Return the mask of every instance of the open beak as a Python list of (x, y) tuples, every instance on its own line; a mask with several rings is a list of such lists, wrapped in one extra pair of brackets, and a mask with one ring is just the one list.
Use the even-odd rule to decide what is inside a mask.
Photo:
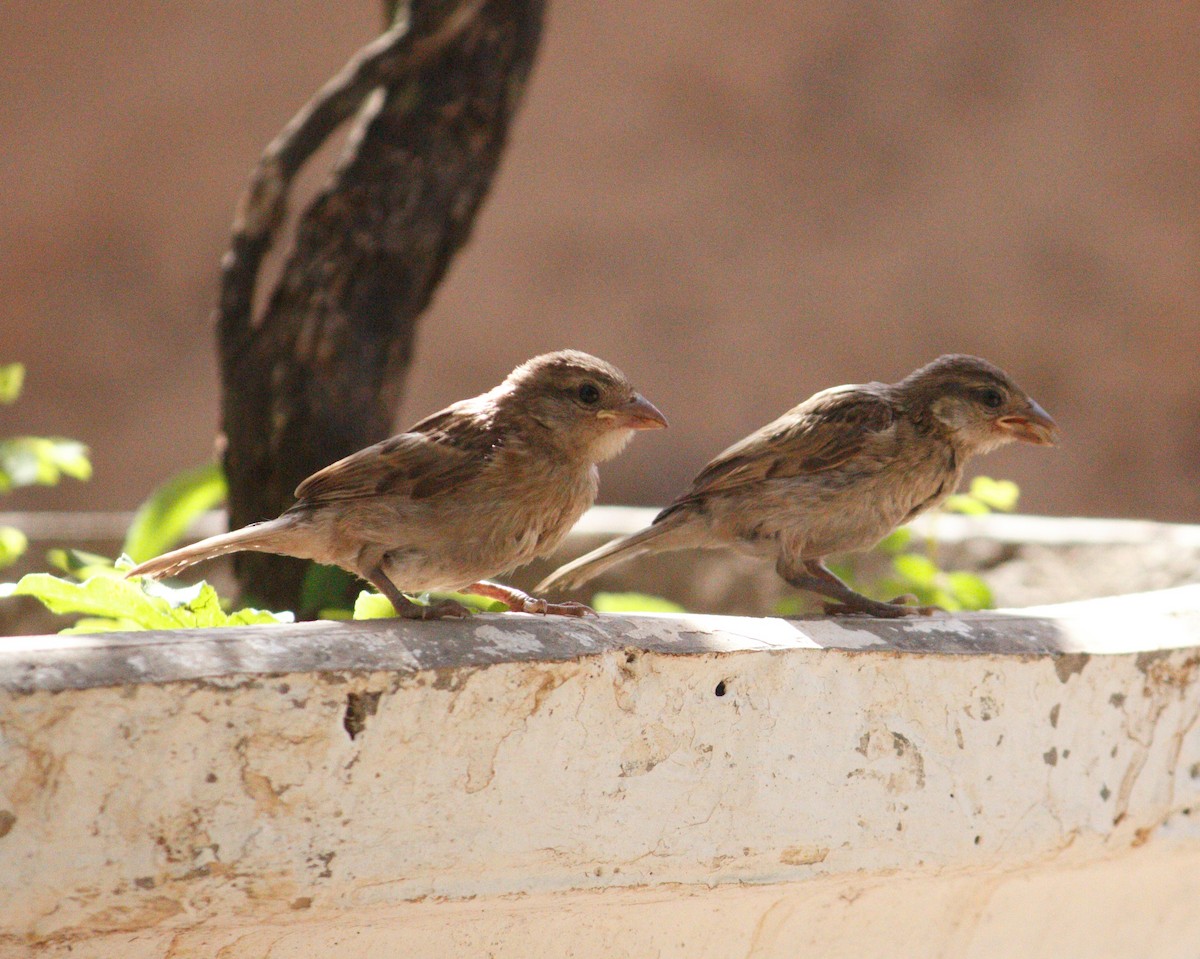
[(614, 427), (637, 430), (657, 429), (667, 427), (667, 421), (661, 412), (651, 403), (639, 394), (635, 394), (631, 400), (614, 410), (599, 413), (600, 418), (612, 418)]
[(1059, 434), (1059, 429), (1056, 423), (1045, 410), (1033, 400), (1029, 400), (1027, 410), (1021, 413), (1002, 417), (997, 421), (997, 425), (1016, 439), (1039, 445), (1056, 445)]

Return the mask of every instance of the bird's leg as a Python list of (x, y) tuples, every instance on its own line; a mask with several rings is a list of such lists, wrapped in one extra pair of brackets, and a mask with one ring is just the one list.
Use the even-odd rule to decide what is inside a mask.
[(498, 601), (508, 606), (511, 611), (541, 614), (563, 615), (582, 617), (590, 613), (595, 615), (594, 610), (583, 604), (575, 602), (550, 603), (543, 599), (534, 597), (515, 588), (488, 581), (478, 581), (463, 589), (462, 593), (484, 596)]
[(855, 591), (829, 570), (818, 559), (803, 562), (804, 573), (779, 563), (779, 572), (789, 584), (830, 598), (838, 602), (825, 604), (825, 612), (832, 615), (861, 613), (886, 618), (896, 618), (908, 615), (929, 615), (937, 611), (937, 607), (912, 606), (897, 602), (887, 603), (873, 600)]
[(399, 590), (383, 572), (377, 565), (364, 577), (391, 602), (398, 617), (407, 619), (428, 620), (457, 617), (467, 617), (472, 614), (465, 606), (452, 600), (445, 600), (429, 605), (414, 603), (405, 596)]

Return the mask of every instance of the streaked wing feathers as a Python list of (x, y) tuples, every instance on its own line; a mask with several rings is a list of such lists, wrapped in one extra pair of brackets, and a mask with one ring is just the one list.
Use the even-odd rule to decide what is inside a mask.
[(821, 392), (727, 449), (707, 465), (695, 479), (691, 489), (661, 515), (666, 515), (677, 507), (714, 493), (726, 491), (769, 479), (818, 473), (838, 467), (861, 451), (869, 434), (883, 431), (892, 426), (896, 413), (889, 399), (871, 386), (843, 386)]
[(310, 476), (297, 487), (295, 496), (309, 505), (387, 494), (404, 495), (417, 499), (452, 490), (478, 474), (486, 464), (499, 438), (487, 411), (471, 399), (456, 404), (419, 422), (410, 430), (350, 455)]

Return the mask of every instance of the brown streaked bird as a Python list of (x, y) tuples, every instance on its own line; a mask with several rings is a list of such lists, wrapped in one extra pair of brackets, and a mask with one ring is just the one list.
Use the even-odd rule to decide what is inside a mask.
[(721, 453), (698, 474), (690, 489), (660, 513), (649, 528), (604, 546), (563, 566), (537, 586), (537, 591), (578, 586), (616, 564), (645, 553), (692, 548), (731, 547), (745, 554), (773, 559), (778, 573), (791, 585), (831, 599), (826, 611), (894, 617), (933, 609), (871, 600), (850, 588), (823, 565), (828, 554), (868, 549), (897, 527), (942, 502), (957, 488), (967, 460), (1015, 439), (1049, 446), (1057, 441), (1058, 427), (1048, 414), (995, 365), (972, 356), (946, 354), (894, 384), (845, 385), (822, 391)]
[(582, 616), (591, 610), (578, 603), (551, 604), (486, 579), (551, 551), (593, 502), (598, 491), (598, 463), (618, 455), (637, 430), (666, 427), (664, 415), (634, 390), (620, 370), (584, 352), (565, 350), (536, 357), (518, 367), (492, 391), (458, 402), (424, 419), (405, 432), (346, 457), (305, 479), (294, 492), (298, 502), (277, 518), (203, 540), (138, 565), (128, 575), (165, 576), (218, 555), (245, 550), (278, 553), (342, 567), (368, 581), (387, 597), (401, 617), (423, 619), (467, 615), (465, 607), (448, 600), (429, 607), (415, 604), (402, 594), (437, 590), (460, 591), (494, 598), (519, 611)]

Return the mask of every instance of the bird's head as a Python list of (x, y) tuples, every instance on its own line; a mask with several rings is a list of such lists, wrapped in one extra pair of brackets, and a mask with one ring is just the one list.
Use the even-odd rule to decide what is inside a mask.
[(504, 405), (528, 419), (543, 432), (547, 440), (594, 463), (615, 457), (631, 439), (634, 431), (667, 427), (666, 419), (655, 406), (635, 391), (621, 371), (597, 357), (574, 350), (564, 350), (535, 357), (515, 369), (498, 389), (504, 392)]
[(982, 453), (1014, 439), (1041, 445), (1054, 445), (1058, 438), (1058, 426), (1046, 411), (1023, 391), (999, 368), (980, 358), (964, 355), (945, 355), (912, 373), (897, 385), (905, 404), (911, 409), (929, 416), (949, 432), (955, 443), (969, 453)]

